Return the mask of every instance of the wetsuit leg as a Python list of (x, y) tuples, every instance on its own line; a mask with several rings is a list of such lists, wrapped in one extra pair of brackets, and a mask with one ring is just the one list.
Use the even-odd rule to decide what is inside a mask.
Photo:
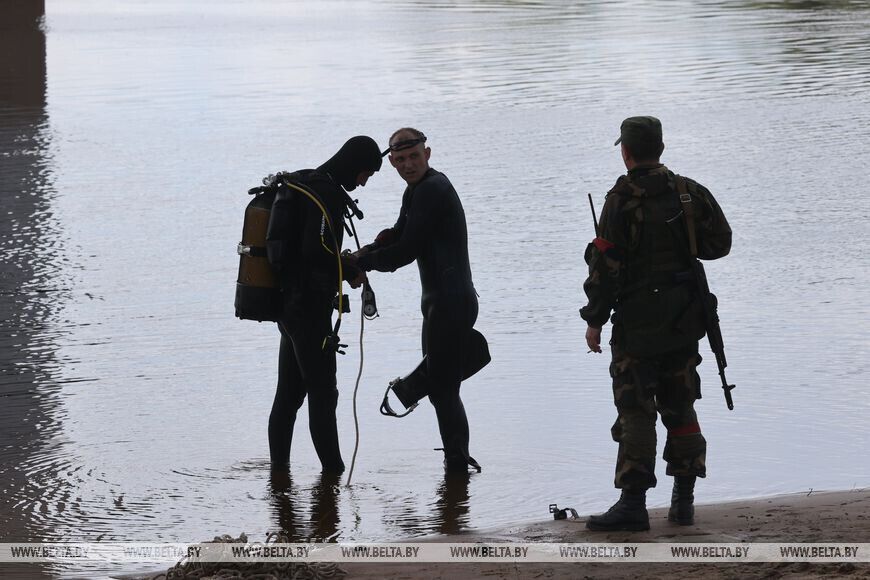
[(325, 472), (341, 473), (345, 468), (341, 456), (337, 431), (336, 412), (338, 396), (336, 377), (336, 351), (323, 349), (323, 340), (332, 330), (332, 305), (331, 300), (322, 303), (312, 304), (308, 307), (302, 317), (303, 323), (292, 334), (294, 348), (300, 367), (308, 398), (309, 416), (309, 428), (315, 449)]
[(297, 413), (305, 398), (305, 388), (290, 336), (281, 330), (278, 371), (278, 383), (269, 419), (268, 430), (271, 463), (273, 469), (286, 469), (289, 465), (289, 458), (293, 432)]
[[(300, 323), (290, 330), (289, 337), (282, 338), (282, 345), (286, 339), (291, 361), (295, 361), (295, 366), (287, 366), (290, 386), (286, 398), (281, 395), (281, 383), (279, 379), (279, 392), (276, 396), (276, 402), (281, 398), (281, 409), (292, 408), (292, 420), (289, 424), (291, 435), (280, 432), (280, 421), (276, 421), (273, 440), (272, 422), (270, 417), (270, 447), (275, 446), (281, 454), (278, 458), (286, 457), (285, 462), (289, 459), (289, 448), (295, 414), (307, 394), (309, 413), (309, 428), (314, 446), (324, 471), (339, 473), (345, 469), (340, 452), (335, 411), (337, 404), (336, 369), (335, 352), (322, 349), (323, 338), (331, 331), (332, 303), (307, 304), (300, 314)], [(281, 445), (286, 439), (286, 452)], [(273, 404), (273, 415), (276, 415), (276, 408)], [(277, 456), (273, 452), (273, 464)]]
[(423, 327), (423, 350), (427, 358), (427, 371), (433, 384), (429, 399), (435, 409), (444, 450), (447, 470), (467, 470), (469, 455), (469, 429), (467, 417), (460, 395), (460, 387), (462, 376), (462, 357), (467, 348), (468, 338), (478, 313), (476, 297), (472, 299), (444, 301), (434, 300), (426, 310)]

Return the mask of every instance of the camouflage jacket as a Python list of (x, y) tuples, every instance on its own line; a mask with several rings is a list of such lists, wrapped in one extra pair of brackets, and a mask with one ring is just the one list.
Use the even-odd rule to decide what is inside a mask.
[[(582, 318), (592, 327), (601, 327), (608, 319), (629, 286), (635, 286), (637, 282), (630, 274), (647, 249), (642, 246), (645, 216), (652, 214), (653, 204), (660, 212), (664, 206), (675, 216), (679, 216), (681, 209), (679, 199), (675, 189), (675, 175), (662, 164), (638, 166), (619, 178), (607, 195), (601, 214), (598, 236), (587, 248), (585, 257), (589, 268), (589, 274), (583, 286), (589, 302), (580, 310)], [(695, 227), (698, 244), (698, 257), (702, 259), (715, 259), (728, 255), (731, 245), (731, 229), (721, 209), (708, 189), (686, 177), (688, 191), (695, 203)], [(680, 252), (681, 260), (687, 260), (686, 253)], [(685, 230), (680, 217), (679, 227)]]

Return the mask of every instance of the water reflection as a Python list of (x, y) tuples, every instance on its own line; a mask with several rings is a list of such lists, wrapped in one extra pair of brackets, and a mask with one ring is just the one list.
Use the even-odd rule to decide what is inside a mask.
[(444, 474), (440, 481), (436, 481), (430, 501), (421, 502), (417, 493), (404, 497), (389, 496), (383, 492), (382, 486), (356, 485), (352, 488), (344, 488), (340, 477), (323, 473), (310, 485), (299, 484), (288, 472), (272, 472), (269, 477), (269, 496), (274, 524), (273, 531), (281, 535), (282, 541), (297, 542), (326, 542), (363, 540), (368, 537), (357, 529), (362, 523), (370, 532), (374, 529), (370, 519), (378, 516), (370, 504), (385, 502), (382, 508), (382, 524), (389, 532), (376, 531), (374, 537), (382, 540), (426, 536), (434, 534), (458, 534), (469, 529), (471, 496), (469, 489), (473, 474)]
[[(273, 471), (270, 476), (271, 501), (279, 535), (283, 536), (282, 541), (291, 542), (329, 542), (338, 540), (340, 520), (338, 506), (339, 488), (341, 481), (341, 476), (329, 473), (323, 473), (310, 490), (293, 486), (291, 475), (285, 471)], [(304, 512), (310, 503), (310, 517), (305, 517)]]
[(40, 110), (45, 106), (46, 73), (44, 19), (45, 9), (43, 0), (29, 0), (25, 2), (6, 1), (0, 3), (3, 13), (3, 20), (0, 24), (0, 61), (4, 75), (0, 75), (0, 102), (4, 107), (9, 105), (32, 110)]
[(467, 527), (469, 520), (469, 483), (472, 476), (468, 473), (464, 474), (458, 473), (445, 473), (444, 479), (438, 489), (434, 516), (430, 519), (434, 524), (436, 532), (442, 534), (455, 534), (461, 532)]
[[(469, 489), (474, 474), (445, 473), (440, 480), (435, 482), (434, 494), (429, 501), (421, 502), (420, 494), (416, 493), (407, 497), (389, 497), (383, 511), (383, 521), (385, 526), (393, 529), (393, 535), (400, 537), (416, 537), (437, 534), (456, 534), (467, 530), (470, 525), (470, 508), (472, 497)], [(428, 482), (424, 485), (432, 485)]]
[[(48, 535), (41, 516), (50, 511), (62, 512), (73, 503), (68, 491), (57, 485), (57, 463), (48, 457), (57, 450), (61, 419), (53, 376), (59, 364), (54, 355), (54, 337), (50, 320), (62, 295), (57, 262), (57, 236), (50, 205), (53, 192), (49, 148), (49, 126), (45, 106), (45, 37), (42, 27), (45, 4), (41, 1), (4, 3), (0, 34), (0, 113), (0, 202), (4, 214), (0, 220), (0, 542), (39, 541)], [(3, 574), (12, 577), (40, 577), (41, 567), (3, 564)]]

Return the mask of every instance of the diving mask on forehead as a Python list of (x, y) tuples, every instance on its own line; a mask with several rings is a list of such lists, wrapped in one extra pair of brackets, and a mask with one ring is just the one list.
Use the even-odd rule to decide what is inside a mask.
[(388, 149), (381, 154), (384, 156), (391, 152), (395, 152), (411, 148), (421, 143), (425, 143), (427, 139), (425, 135), (421, 133), (420, 137), (398, 141), (395, 143), (390, 145)]

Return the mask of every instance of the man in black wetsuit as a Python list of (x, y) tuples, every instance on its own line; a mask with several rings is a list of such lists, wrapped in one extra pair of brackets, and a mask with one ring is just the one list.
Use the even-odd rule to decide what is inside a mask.
[[(296, 413), (308, 395), (310, 436), (325, 473), (341, 473), (344, 468), (339, 446), (335, 411), (338, 397), (336, 370), (337, 337), (333, 336), (332, 314), (339, 284), (336, 251), (342, 247), (344, 217), (353, 203), (346, 192), (365, 185), (369, 177), (381, 168), (381, 153), (375, 141), (369, 137), (360, 136), (349, 139), (336, 154), (317, 169), (296, 171), (287, 177), (291, 182), (304, 185), (314, 192), (326, 213), (311, 199), (300, 193), (283, 199), (278, 195), (272, 209), (268, 232), (269, 258), (278, 275), (283, 297), (283, 314), (278, 324), (281, 334), (277, 390), (269, 420), (268, 430), (272, 471), (287, 471)], [(343, 268), (343, 278), (353, 285), (362, 279), (362, 273), (347, 262)]]
[(421, 305), (423, 314), (422, 349), (427, 358), (427, 372), (433, 384), (429, 398), (436, 411), (445, 456), (444, 465), (448, 472), (467, 472), (469, 465), (480, 471), (480, 467), (469, 454), (469, 425), (460, 395), (464, 352), (468, 351), (469, 338), (478, 314), (478, 302), (472, 279), (467, 246), (467, 231), (464, 211), (457, 193), (446, 176), (428, 166), (431, 149), (425, 146), (426, 137), (416, 129), (404, 128), (396, 131), (390, 139), (389, 161), (407, 184), (397, 222), (393, 227), (381, 232), (374, 242), (359, 251), (356, 264), (361, 270), (393, 271), (416, 260), (419, 268), (422, 291)]

